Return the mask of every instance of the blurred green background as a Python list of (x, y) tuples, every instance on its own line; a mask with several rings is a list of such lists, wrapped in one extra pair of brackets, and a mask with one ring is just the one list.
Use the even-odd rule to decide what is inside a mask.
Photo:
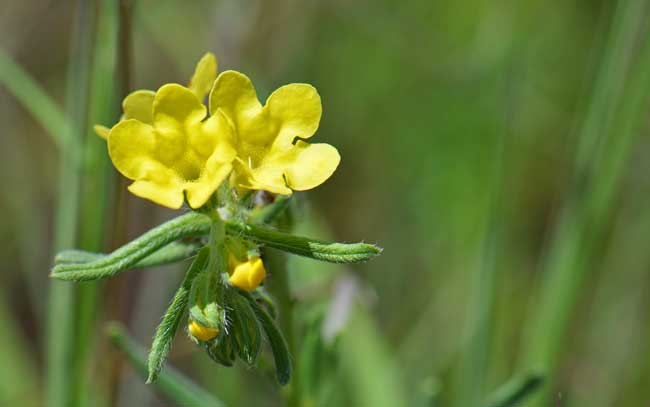
[[(38, 405), (44, 401), (49, 278), (63, 198), (81, 184), (77, 228), (73, 246), (107, 251), (175, 214), (128, 195), (89, 126), (95, 120), (109, 125), (119, 117), (119, 95), (124, 87), (154, 89), (167, 82), (186, 82), (204, 51), (216, 53), (220, 71), (233, 68), (251, 76), (262, 100), (277, 87), (290, 82), (311, 82), (322, 96), (324, 114), (316, 140), (336, 145), (344, 159), (334, 176), (320, 188), (297, 196), (297, 232), (317, 237), (377, 243), (386, 251), (371, 263), (340, 267), (291, 258), (288, 265), (298, 316), (295, 353), (303, 405), (483, 406), (494, 390), (514, 377), (537, 372), (545, 377), (544, 385), (519, 405), (638, 406), (650, 401), (649, 254), (650, 208), (648, 103), (650, 58), (647, 1), (332, 0), (210, 1), (141, 0), (133, 2), (129, 84), (120, 79), (120, 43), (117, 39), (118, 2), (30, 1), (0, 0), (0, 182), (0, 334), (0, 405)], [(146, 347), (182, 275), (181, 267), (170, 266), (157, 270), (128, 272), (110, 281), (69, 290), (69, 313), (79, 324), (77, 379), (84, 390), (76, 405), (177, 405), (144, 383), (105, 338), (102, 327), (112, 318), (123, 322), (136, 340)], [(283, 394), (264, 369), (217, 367), (183, 335), (178, 334), (170, 362), (229, 405), (284, 405)], [(20, 81), (7, 61), (14, 60), (72, 118), (87, 107), (91, 118), (77, 123), (84, 151), (80, 179), (61, 182), (61, 149), (37, 114), (49, 114), (34, 94), (16, 98)], [(69, 67), (84, 57), (74, 46), (81, 2), (96, 10), (77, 43), (91, 33), (89, 78)]]

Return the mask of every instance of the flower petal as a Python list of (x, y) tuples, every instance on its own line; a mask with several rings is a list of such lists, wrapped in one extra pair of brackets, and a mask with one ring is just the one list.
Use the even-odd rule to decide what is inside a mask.
[(210, 117), (204, 124), (203, 129), (208, 135), (216, 138), (214, 146), (214, 150), (207, 160), (199, 178), (193, 182), (187, 183), (186, 187), (188, 204), (193, 208), (198, 208), (204, 205), (232, 170), (232, 162), (236, 155), (236, 151), (232, 143), (233, 137), (233, 130), (230, 123), (221, 111), (218, 111), (216, 115)]
[(215, 55), (209, 52), (204, 54), (197, 64), (193, 75), (189, 84), (189, 88), (197, 97), (202, 102), (205, 96), (209, 93), (217, 75), (217, 69), (218, 63)]
[(262, 107), (258, 99), (254, 86), (247, 76), (237, 71), (224, 71), (218, 76), (210, 93), (209, 102), (210, 111), (213, 116), (218, 109), (222, 109), (227, 116), (232, 120), (237, 130), (240, 134), (261, 111)]
[(285, 178), (289, 188), (300, 191), (311, 189), (323, 183), (331, 176), (338, 166), (340, 162), (340, 156), (336, 148), (328, 144), (323, 143), (311, 144), (302, 141), (298, 141), (294, 146), (282, 153), (275, 155), (270, 155), (267, 166), (283, 168)]
[(97, 124), (93, 126), (94, 132), (95, 130), (96, 135), (105, 140), (107, 140), (110, 133), (110, 129), (102, 125)]
[(257, 255), (245, 262), (237, 264), (232, 270), (229, 280), (230, 284), (246, 291), (253, 291), (260, 285), (266, 276), (266, 272), (262, 261)]
[(136, 119), (147, 124), (152, 124), (153, 101), (154, 103), (155, 92), (148, 90), (137, 90), (126, 96), (122, 103), (123, 111), (123, 119)]
[(139, 197), (150, 200), (157, 204), (173, 209), (179, 209), (183, 205), (184, 199), (182, 184), (180, 183), (171, 183), (168, 185), (161, 185), (151, 181), (136, 181), (128, 187), (130, 192)]
[(155, 159), (155, 133), (153, 127), (147, 124), (142, 123), (134, 119), (130, 119), (121, 122), (114, 126), (111, 131), (113, 137), (109, 137), (108, 146), (108, 150), (110, 157), (118, 171), (126, 177), (134, 180), (140, 178), (145, 175), (147, 162)]
[(186, 124), (199, 123), (206, 115), (206, 111), (205, 107), (192, 91), (182, 85), (174, 84), (165, 84), (156, 92), (153, 104), (153, 121), (155, 124), (156, 130), (162, 133), (175, 132), (181, 131)]
[(159, 204), (173, 208), (179, 208), (183, 202), (183, 196), (182, 179), (172, 169), (165, 166), (158, 160), (157, 135), (153, 127), (133, 119), (129, 119), (119, 123), (111, 129), (111, 134), (108, 140), (108, 152), (113, 163), (120, 173), (126, 177), (136, 181), (128, 189), (137, 196), (149, 199)]
[(264, 108), (268, 112), (270, 119), (277, 127), (277, 137), (274, 144), (280, 144), (287, 147), (292, 144), (295, 138), (298, 137), (305, 139), (310, 137), (315, 133), (318, 128), (322, 112), (321, 99), (317, 91), (313, 86), (306, 84), (289, 84), (279, 88), (270, 95)]

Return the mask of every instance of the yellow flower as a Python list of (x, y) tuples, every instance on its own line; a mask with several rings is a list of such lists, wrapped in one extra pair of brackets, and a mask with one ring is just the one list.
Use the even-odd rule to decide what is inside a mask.
[(170, 208), (176, 209), (181, 208), (185, 195), (191, 208), (199, 208), (206, 202), (231, 171), (235, 152), (232, 146), (233, 128), (223, 113), (218, 112), (205, 120), (206, 108), (192, 91), (185, 87), (175, 84), (168, 84), (163, 86), (155, 93), (150, 123), (131, 118), (122, 121), (112, 128), (108, 140), (108, 149), (110, 157), (118, 171), (128, 178), (135, 181), (128, 188), (133, 194)]
[(201, 325), (194, 321), (190, 321), (188, 328), (190, 334), (199, 341), (206, 342), (214, 338), (218, 335), (219, 331), (216, 329), (208, 327)]
[[(147, 124), (152, 124), (153, 116), (153, 105), (155, 96), (155, 92), (150, 90), (136, 90), (125, 97), (122, 104), (123, 114), (120, 120), (136, 119)], [(218, 63), (215, 55), (211, 53), (205, 53), (197, 64), (193, 75), (189, 83), (189, 88), (201, 102), (209, 92), (216, 78)], [(98, 136), (107, 139), (111, 129), (101, 125), (95, 125), (94, 129)]]
[(311, 137), (317, 130), (321, 116), (322, 110), (320, 97), (315, 88), (307, 84), (290, 84), (279, 88), (269, 96), (264, 107), (259, 101), (252, 83), (248, 77), (236, 71), (226, 71), (219, 75), (209, 96), (210, 113), (223, 111), (232, 122), (236, 133), (235, 142), (237, 154), (234, 164), (234, 171), (231, 181), (238, 188), (265, 190), (275, 193), (289, 195), (294, 190), (307, 190), (318, 186), (330, 177), (340, 162), (339, 152), (333, 146), (326, 144), (309, 144), (302, 140)]
[(230, 276), (229, 280), (231, 284), (246, 291), (253, 291), (260, 285), (266, 276), (266, 272), (262, 261), (259, 256), (253, 256), (244, 262), (240, 262), (231, 255), (230, 260)]

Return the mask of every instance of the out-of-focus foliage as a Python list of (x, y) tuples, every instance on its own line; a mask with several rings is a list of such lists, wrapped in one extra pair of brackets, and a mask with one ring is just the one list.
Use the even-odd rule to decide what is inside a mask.
[[(430, 405), (435, 399), (449, 406), (461, 396), (464, 377), (458, 374), (467, 350), (467, 327), (475, 318), (476, 277), (487, 261), (493, 261), (497, 274), (484, 395), (525, 369), (525, 329), (534, 311), (550, 241), (571, 190), (578, 137), (617, 2), (481, 0), (435, 1), (342, 0), (212, 1), (136, 0), (134, 20), (134, 87), (149, 89), (190, 75), (195, 60), (207, 50), (218, 55), (221, 70), (236, 68), (255, 80), (262, 100), (275, 88), (290, 81), (314, 84), (323, 99), (323, 119), (315, 140), (326, 140), (339, 148), (343, 161), (334, 176), (318, 189), (302, 195), (295, 213), (299, 233), (380, 243), (386, 250), (376, 261), (360, 266), (325, 265), (302, 259), (290, 260), (289, 276), (305, 321), (297, 342), (313, 348), (297, 367), (305, 400), (332, 405)], [(635, 405), (649, 399), (650, 352), (647, 307), (650, 300), (647, 248), (650, 223), (649, 140), (646, 123), (631, 147), (601, 245), (581, 289), (576, 308), (567, 310), (571, 323), (562, 346), (558, 371), (545, 381), (552, 394), (562, 393), (563, 404), (592, 406)], [(0, 328), (0, 404), (28, 396), (37, 400), (42, 377), (45, 291), (51, 259), (53, 201), (56, 194), (57, 146), (35, 119), (4, 87), (0, 87), (0, 214)], [(5, 1), (0, 10), (0, 47), (22, 65), (55, 100), (62, 104), (73, 2)], [(137, 275), (126, 273), (104, 286), (96, 332), (109, 319), (121, 319), (140, 342), (147, 343), (181, 276), (170, 267)], [(280, 394), (267, 377), (244, 368), (224, 369), (212, 364), (184, 338), (177, 338), (171, 361), (230, 405), (281, 404)], [(91, 371), (99, 389), (117, 389), (113, 398), (120, 406), (151, 402), (156, 397), (132, 371), (116, 368), (117, 353), (109, 352), (107, 342), (98, 334), (100, 357)], [(129, 202), (126, 235), (134, 237), (171, 214), (150, 204)], [(486, 255), (486, 244), (497, 223), (500, 244)], [(317, 377), (311, 363), (324, 369)], [(494, 216), (495, 195), (500, 209)]]

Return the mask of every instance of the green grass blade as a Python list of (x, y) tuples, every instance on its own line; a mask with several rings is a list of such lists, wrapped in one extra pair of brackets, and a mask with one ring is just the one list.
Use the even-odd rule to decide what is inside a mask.
[(384, 336), (378, 328), (365, 308), (355, 306), (352, 310), (345, 328), (338, 339), (338, 374), (340, 378), (339, 383), (346, 387), (343, 389), (351, 398), (350, 405), (381, 407), (406, 406), (411, 405), (405, 389), (404, 381), (404, 371), (408, 367), (399, 365), (388, 345)]
[(196, 212), (192, 212), (178, 217), (152, 229), (141, 236), (111, 253), (97, 260), (83, 264), (59, 264), (53, 268), (51, 276), (57, 279), (69, 281), (88, 281), (111, 277), (136, 265), (139, 261), (144, 259), (161, 248), (180, 238), (191, 236), (204, 235), (208, 233), (210, 226), (209, 218)]
[(0, 82), (32, 115), (47, 132), (57, 146), (61, 146), (63, 138), (69, 133), (70, 129), (68, 122), (63, 112), (59, 106), (22, 67), (15, 62), (5, 51), (0, 49)]
[[(159, 379), (152, 384), (158, 391), (179, 405), (185, 406), (202, 407), (212, 407), (223, 406), (224, 404), (186, 377), (169, 367), (160, 373)], [(123, 352), (136, 371), (145, 379), (148, 375), (148, 370), (144, 350), (127, 335), (121, 324), (113, 322), (108, 325), (107, 329), (107, 333), (111, 341), (119, 350)]]
[[(81, 164), (84, 137), (88, 129), (88, 114), (90, 74), (91, 75), (96, 15), (96, 2), (77, 1), (76, 6), (76, 13), (71, 45), (70, 59), (66, 82), (66, 114), (71, 127), (61, 133), (60, 144), (58, 188), (57, 205), (55, 219), (54, 250), (58, 250), (77, 246), (79, 240), (77, 236), (80, 198)], [(82, 395), (77, 378), (81, 375), (76, 371), (79, 367), (76, 349), (76, 332), (75, 301), (77, 289), (72, 285), (52, 280), (50, 284), (48, 314), (46, 360), (46, 399), (49, 406), (56, 407), (66, 407), (77, 404)], [(55, 121), (54, 125), (62, 126), (60, 122)]]
[(367, 261), (380, 254), (382, 249), (372, 244), (360, 243), (330, 243), (292, 235), (261, 226), (249, 224), (234, 220), (226, 223), (226, 229), (229, 234), (242, 237), (270, 247), (298, 255), (318, 260), (336, 263), (354, 263)]
[(543, 381), (543, 376), (536, 374), (529, 374), (515, 377), (510, 380), (494, 391), (483, 404), (484, 407), (514, 407), (518, 405), (527, 397), (540, 387)]
[[(80, 237), (79, 247), (84, 250), (103, 251), (107, 249), (106, 242), (113, 240), (110, 232), (109, 221), (113, 203), (109, 191), (114, 174), (107, 151), (106, 142), (98, 138), (92, 129), (86, 128), (85, 141), (82, 165), (83, 169), (81, 206)], [(117, 0), (100, 0), (96, 2), (99, 7), (90, 91), (89, 126), (98, 123), (110, 123), (119, 117), (119, 104), (116, 96), (116, 43), (118, 22), (117, 13)], [(78, 298), (75, 310), (78, 328), (76, 329), (78, 354), (76, 359), (78, 364), (76, 371), (78, 384), (82, 394), (79, 407), (91, 407), (108, 403), (109, 383), (100, 376), (88, 374), (97, 363), (95, 357), (97, 349), (97, 321), (100, 314), (102, 285), (98, 283), (89, 283), (77, 286)]]
[(161, 322), (156, 331), (150, 352), (148, 358), (148, 372), (147, 383), (153, 382), (157, 379), (171, 348), (171, 344), (180, 325), (181, 320), (187, 307), (189, 297), (189, 293), (193, 282), (198, 273), (205, 269), (208, 263), (210, 252), (209, 247), (204, 247), (199, 253), (188, 270), (184, 279), (181, 285), (175, 294), (173, 299)]
[[(595, 89), (608, 89), (610, 100), (605, 108), (597, 114), (589, 112), (581, 134), (583, 145), (587, 139), (592, 153), (590, 161), (579, 155), (576, 163), (577, 169), (575, 185), (579, 185), (567, 203), (557, 228), (545, 267), (544, 279), (535, 313), (528, 326), (525, 349), (526, 367), (541, 371), (550, 379), (554, 377), (562, 356), (565, 335), (571, 327), (571, 320), (577, 304), (584, 291), (589, 271), (595, 266), (594, 261), (605, 237), (631, 145), (639, 133), (640, 122), (648, 110), (648, 91), (650, 87), (650, 45), (646, 40), (635, 50), (636, 40), (647, 36), (644, 22), (647, 15), (643, 2), (623, 1), (618, 6), (603, 63), (609, 69), (602, 71)], [(545, 406), (551, 389), (545, 389), (534, 397), (534, 405)], [(600, 126), (595, 126), (592, 121), (602, 122), (601, 116), (607, 116), (607, 121)], [(596, 93), (595, 98), (605, 97)], [(597, 131), (597, 138), (591, 133)]]

